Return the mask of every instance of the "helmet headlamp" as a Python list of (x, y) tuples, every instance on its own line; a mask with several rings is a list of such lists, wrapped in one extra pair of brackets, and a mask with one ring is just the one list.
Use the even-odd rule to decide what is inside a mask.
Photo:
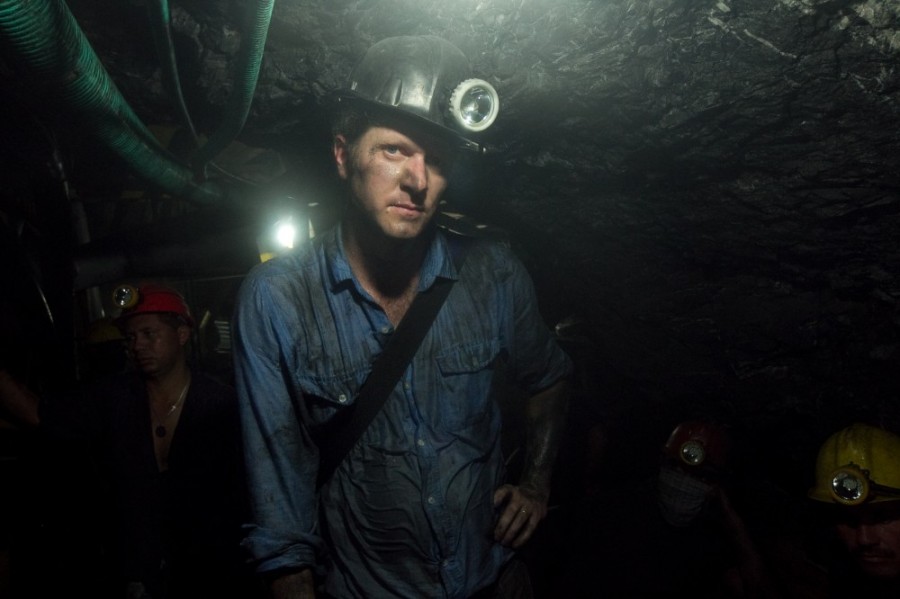
[(878, 494), (900, 497), (900, 489), (879, 485), (871, 480), (869, 471), (862, 468), (852, 462), (834, 471), (831, 475), (831, 493), (835, 501), (844, 505), (855, 506), (863, 503)]
[(179, 317), (189, 326), (194, 327), (194, 322), (189, 309), (183, 297), (176, 289), (161, 285), (149, 284), (136, 287), (126, 284), (116, 286), (112, 294), (113, 305), (121, 309), (121, 314), (116, 321), (121, 324), (130, 317), (140, 314), (153, 313), (169, 313)]
[(466, 131), (479, 132), (488, 128), (495, 120), (499, 111), (499, 97), (494, 87), (489, 83), (480, 79), (469, 79), (459, 84), (450, 96), (450, 112), (455, 123)]
[(831, 491), (835, 500), (845, 505), (856, 505), (865, 501), (869, 494), (869, 481), (867, 472), (852, 464), (850, 464), (837, 470), (832, 474), (831, 481)]
[(420, 36), (397, 36), (384, 39), (372, 45), (351, 73), (347, 86), (335, 95), (337, 101), (355, 101), (385, 109), (391, 114), (412, 117), (412, 122), (423, 125), (459, 143), (462, 148), (483, 151), (483, 147), (474, 137), (492, 125), (496, 119), (499, 111), (499, 96), (495, 88), (487, 81), (471, 77), (472, 69), (464, 53), (457, 47), (448, 41), (436, 36), (424, 35)]
[(120, 285), (114, 289), (112, 296), (113, 305), (121, 309), (128, 309), (137, 305), (139, 298), (139, 294), (137, 289), (130, 285)]
[(690, 466), (698, 466), (704, 462), (706, 458), (706, 450), (702, 443), (696, 440), (690, 440), (682, 444), (679, 453), (681, 460)]
[(725, 426), (712, 421), (696, 420), (688, 420), (678, 424), (669, 436), (662, 450), (663, 456), (686, 468), (697, 476), (715, 478), (723, 476), (727, 473), (727, 458), (729, 442)]

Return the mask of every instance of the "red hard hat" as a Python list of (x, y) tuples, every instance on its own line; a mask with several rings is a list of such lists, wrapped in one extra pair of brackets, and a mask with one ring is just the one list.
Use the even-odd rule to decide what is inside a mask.
[(689, 468), (709, 468), (715, 470), (722, 470), (726, 467), (729, 445), (728, 434), (722, 425), (704, 421), (687, 421), (681, 423), (673, 430), (664, 446), (663, 451), (665, 455), (678, 461), (681, 466)]
[(187, 325), (194, 327), (194, 322), (189, 309), (182, 295), (175, 288), (154, 284), (145, 284), (136, 288), (130, 285), (122, 285), (116, 288), (113, 293), (113, 303), (122, 309), (122, 313), (117, 320), (120, 325), (131, 316), (148, 313), (169, 313), (181, 317)]

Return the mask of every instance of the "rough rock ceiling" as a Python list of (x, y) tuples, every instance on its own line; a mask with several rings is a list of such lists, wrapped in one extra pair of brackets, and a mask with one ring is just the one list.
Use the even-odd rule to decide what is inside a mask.
[[(607, 398), (606, 417), (639, 419), (674, 401), (713, 402), (731, 414), (764, 422), (806, 420), (826, 426), (845, 417), (877, 413), (883, 422), (896, 425), (900, 366), (900, 249), (898, 245), (900, 161), (900, 6), (893, 0), (280, 0), (275, 3), (252, 107), (238, 139), (244, 146), (229, 167), (299, 197), (314, 196), (330, 166), (322, 160), (321, 98), (339, 85), (367, 47), (382, 36), (438, 33), (465, 49), (478, 74), (495, 83), (504, 109), (490, 137), (494, 150), (471, 179), (482, 189), (456, 198), (454, 209), (505, 230), (534, 275), (548, 321), (574, 320), (569, 348), (582, 358), (587, 395)], [(246, 1), (172, 0), (171, 21), (185, 98), (198, 130), (209, 134), (221, 121), (248, 26)], [(171, 128), (179, 123), (171, 96), (166, 92), (143, 2), (72, 1), (68, 5), (120, 92), (145, 124)], [(5, 83), (15, 90), (16, 134), (31, 130), (30, 112), (62, 140), (74, 185), (89, 206), (95, 239), (112, 221), (90, 203), (141, 185), (92, 142), (89, 132), (70, 136), (66, 111), (43, 112), (41, 90), (8, 56)], [(30, 156), (40, 170), (48, 157)]]

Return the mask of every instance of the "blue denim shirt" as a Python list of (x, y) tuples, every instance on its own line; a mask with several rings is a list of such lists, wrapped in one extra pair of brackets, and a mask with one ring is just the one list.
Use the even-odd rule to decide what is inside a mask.
[(354, 278), (342, 247), (339, 227), (319, 237), (298, 252), (263, 263), (251, 271), (240, 289), (234, 320), (236, 383), (240, 398), (247, 464), (254, 512), (245, 542), (260, 573), (283, 568), (315, 567), (320, 573), (327, 569), (326, 591), (337, 597), (465, 597), (491, 583), (511, 553), (491, 538), (496, 516), (491, 497), (505, 475), (500, 442), (500, 413), (491, 393), (495, 375), (508, 374), (528, 396), (548, 387), (571, 372), (570, 360), (557, 344), (538, 313), (530, 276), (507, 247), (488, 241), (473, 242), (460, 274), (453, 265), (445, 232), (436, 233), (421, 270), (419, 288), (428, 289), (438, 277), (458, 279), (417, 353), (371, 425), (317, 497), (318, 448), (326, 423), (352, 404), (373, 363), (394, 330), (386, 315)]

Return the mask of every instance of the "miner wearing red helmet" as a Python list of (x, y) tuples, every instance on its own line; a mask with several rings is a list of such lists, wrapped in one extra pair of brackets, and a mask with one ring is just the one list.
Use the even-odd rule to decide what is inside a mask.
[(562, 532), (568, 554), (554, 597), (588, 596), (583, 590), (596, 582), (598, 572), (609, 573), (603, 579), (599, 596), (620, 597), (776, 597), (775, 582), (766, 566), (762, 551), (745, 520), (745, 503), (734, 504), (731, 499), (744, 491), (736, 458), (740, 449), (733, 428), (725, 421), (706, 416), (680, 421), (655, 448), (658, 452), (658, 464), (644, 476), (603, 477), (604, 485), (585, 500), (570, 507), (571, 529)]
[(39, 426), (47, 437), (59, 436), (85, 442), (98, 466), (99, 486), (110, 491), (98, 499), (99, 511), (110, 518), (97, 528), (115, 533), (104, 538), (104, 556), (96, 556), (97, 569), (111, 576), (110, 593), (124, 597), (254, 597), (255, 582), (239, 548), (241, 525), (247, 517), (237, 397), (230, 386), (189, 364), (187, 348), (195, 323), (184, 297), (173, 287), (149, 283), (117, 286), (112, 296), (116, 325), (121, 329), (133, 368), (81, 387), (70, 397), (38, 397), (0, 372), (0, 408), (15, 401), (21, 423)]
[(116, 288), (113, 294), (113, 302), (123, 310), (117, 322), (124, 325), (129, 317), (139, 314), (153, 313), (175, 315), (190, 327), (194, 327), (194, 321), (190, 313), (190, 310), (182, 294), (172, 287), (149, 283), (136, 288), (129, 285), (122, 285)]
[(658, 484), (659, 506), (664, 518), (673, 526), (687, 526), (699, 516), (713, 497), (717, 485), (727, 470), (730, 440), (726, 428), (716, 422), (700, 420), (688, 420), (677, 425), (672, 431), (662, 449), (663, 462), (661, 466)]
[(162, 466), (167, 460), (170, 441), (169, 433), (177, 424), (191, 381), (191, 372), (187, 362), (187, 347), (194, 322), (184, 298), (176, 289), (156, 284), (145, 284), (136, 288), (129, 285), (118, 286), (113, 293), (113, 302), (123, 310), (117, 320), (126, 340), (126, 346), (136, 369), (143, 375), (147, 388), (154, 433), (157, 460)]

